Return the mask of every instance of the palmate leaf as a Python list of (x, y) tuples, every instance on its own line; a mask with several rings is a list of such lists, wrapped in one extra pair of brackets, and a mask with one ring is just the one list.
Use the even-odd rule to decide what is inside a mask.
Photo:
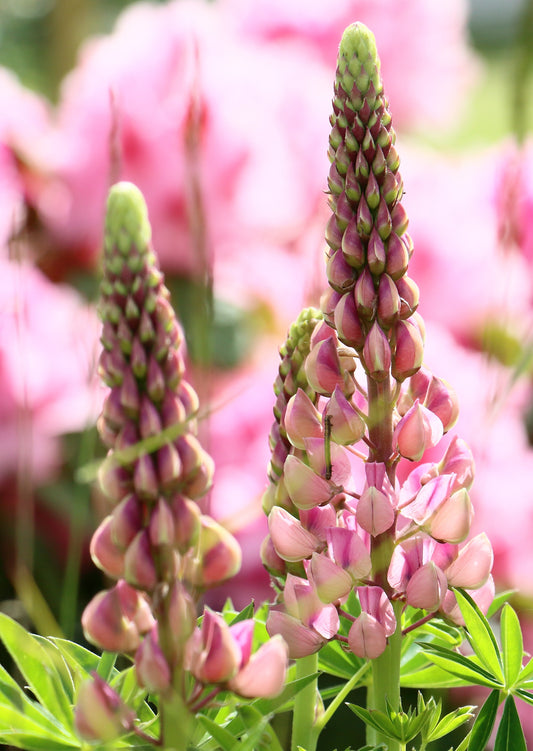
[(351, 653), (346, 653), (342, 648), (338, 641), (332, 640), (325, 645), (320, 651), (319, 656), (319, 669), (324, 672), (335, 677), (348, 680), (364, 665), (365, 660), (357, 657)]
[(454, 590), (467, 630), (467, 637), (475, 653), (484, 666), (492, 675), (497, 683), (504, 683), (504, 677), (502, 667), (502, 663), (499, 646), (489, 623), (479, 608), (470, 596), (464, 591), (458, 589)]
[(499, 703), (499, 696), (500, 692), (494, 689), (489, 695), (485, 701), (477, 716), (471, 731), (468, 746), (469, 751), (484, 751), (491, 734), (495, 719)]
[(502, 611), (500, 621), (503, 663), (506, 686), (510, 688), (514, 686), (522, 669), (523, 649), (523, 641), (520, 623), (517, 614), (509, 604), (505, 604)]
[(497, 680), (486, 670), (482, 667), (478, 665), (472, 660), (458, 653), (436, 645), (425, 644), (421, 645), (426, 651), (430, 659), (438, 666), (461, 679), (468, 684), (486, 686), (490, 688), (503, 688), (503, 676), (501, 681)]
[(0, 612), (0, 637), (28, 685), (39, 701), (68, 729), (72, 729), (73, 719), (72, 704), (73, 688), (71, 676), (59, 651), (49, 642), (49, 649), (43, 644), (43, 640), (30, 634), (19, 624), (4, 614)]
[(403, 671), (400, 677), (400, 685), (405, 688), (434, 689), (443, 689), (471, 685), (471, 680), (466, 680), (452, 674), (447, 670), (426, 659), (426, 667), (421, 669), (404, 674)]
[(524, 735), (513, 696), (509, 695), (505, 701), (504, 709), (502, 717), (495, 740), (494, 751), (527, 751)]

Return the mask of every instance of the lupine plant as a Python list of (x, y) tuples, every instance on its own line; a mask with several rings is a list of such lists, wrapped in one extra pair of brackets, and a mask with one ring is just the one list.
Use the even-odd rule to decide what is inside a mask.
[[(518, 617), (503, 595), (494, 597), (491, 544), (483, 533), (469, 537), (473, 511), (469, 493), (474, 477), (473, 455), (459, 435), (445, 437), (459, 417), (454, 390), (424, 365), (424, 321), (418, 312), (419, 290), (407, 272), (414, 245), (409, 237), (394, 129), (382, 83), (374, 38), (367, 28), (358, 23), (346, 29), (340, 47), (331, 118), (329, 196), (332, 214), (325, 231), (327, 288), (319, 308), (303, 309), (280, 350), (267, 487), (262, 501), (270, 530), (260, 553), (272, 580), (274, 602), (236, 612), (229, 600), (220, 614), (200, 605), (205, 591), (237, 574), (241, 551), (232, 535), (201, 509), (213, 479), (213, 463), (196, 435), (203, 408), (187, 378), (183, 336), (151, 244), (151, 230), (142, 193), (129, 182), (112, 186), (107, 205), (100, 311), (102, 321), (100, 374), (108, 390), (97, 429), (108, 451), (98, 477), (109, 511), (91, 538), (91, 557), (110, 583), (88, 603), (81, 619), (85, 636), (102, 654), (62, 639), (33, 635), (5, 615), (0, 615), (0, 637), (23, 677), (23, 687), (0, 666), (0, 740), (21, 749), (137, 748), (282, 751), (287, 745), (273, 718), (292, 710), (291, 751), (315, 751), (318, 741), (328, 749), (326, 727), (354, 688), (366, 690), (366, 705), (347, 703), (366, 727), (366, 739), (350, 731), (350, 748), (378, 749), (439, 748), (439, 740), (475, 717), (455, 749), (481, 751), (490, 740), (499, 704), (504, 708), (494, 742), (496, 751), (526, 749), (515, 698), (533, 706), (533, 660), (525, 665)], [(445, 714), (430, 690), (474, 684), (491, 689), (480, 710), (468, 705)], [(488, 619), (502, 606), (499, 644)], [(401, 695), (402, 687), (420, 689), (411, 707)]]

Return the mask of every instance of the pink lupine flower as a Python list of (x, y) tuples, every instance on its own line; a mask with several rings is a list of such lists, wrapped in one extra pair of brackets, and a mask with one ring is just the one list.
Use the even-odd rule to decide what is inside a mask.
[(236, 675), (228, 683), (228, 688), (241, 696), (249, 698), (269, 698), (278, 695), (284, 687), (287, 669), (288, 657), (288, 648), (286, 643), (280, 635), (274, 635), (271, 639), (260, 647), (253, 655), (245, 657), (244, 649), (240, 667)]
[(452, 543), (458, 543), (464, 541), (469, 533), (474, 514), (474, 510), (468, 492), (465, 488), (460, 488), (442, 503), (430, 519), (428, 526), (428, 531), (432, 537), (440, 541)]
[(95, 671), (91, 678), (84, 681), (79, 687), (76, 704), (74, 711), (74, 723), (76, 734), (85, 742), (110, 742), (115, 740), (125, 733), (132, 730), (135, 717), (135, 712), (124, 704), (121, 698)]
[(110, 514), (102, 521), (92, 537), (90, 545), (90, 552), (93, 562), (101, 569), (111, 576), (117, 579), (123, 577), (124, 571), (124, 556), (125, 548), (118, 545), (114, 542), (112, 533), (113, 525), (113, 518)]
[(158, 628), (155, 624), (150, 632), (146, 635), (137, 651), (135, 655), (135, 669), (138, 682), (140, 686), (145, 688), (151, 692), (162, 693), (169, 689), (171, 682), (171, 672), (167, 661), (159, 645)]
[(464, 440), (455, 435), (452, 439), (439, 465), (439, 470), (442, 475), (447, 473), (455, 475), (454, 490), (461, 488), (469, 490), (472, 485), (474, 478), (474, 459), (471, 450)]
[(209, 587), (220, 583), (234, 576), (240, 569), (242, 557), (240, 546), (233, 535), (224, 527), (208, 515), (201, 515), (198, 541), (195, 547), (185, 559), (186, 578), (188, 578), (195, 587)]
[(204, 683), (225, 683), (236, 675), (242, 659), (242, 652), (237, 640), (233, 637), (229, 626), (220, 615), (209, 608), (205, 608), (201, 628), (196, 630), (187, 645), (186, 664), (191, 673), (200, 681)]
[(326, 532), (326, 537), (328, 548), (328, 552), (331, 559), (350, 574), (354, 583), (358, 580), (362, 579), (369, 575), (371, 568), (371, 561), (369, 551), (361, 537), (352, 530), (341, 527), (332, 526)]
[(363, 436), (365, 432), (365, 423), (360, 415), (346, 398), (339, 386), (336, 386), (332, 395), (325, 408), (324, 417), (330, 421), (331, 439), (336, 443), (342, 445), (350, 445), (359, 441)]
[(284, 477), (287, 490), (293, 503), (299, 508), (308, 509), (326, 502), (332, 498), (335, 492), (333, 484), (319, 475), (310, 467), (297, 457), (293, 455), (289, 455), (285, 461), (284, 468)]
[(84, 611), (81, 619), (84, 632), (88, 640), (106, 650), (127, 653), (135, 651), (140, 645), (142, 639), (142, 635), (151, 629), (155, 622), (147, 600), (135, 589), (123, 580), (119, 580), (111, 589), (100, 592), (89, 602)]
[(391, 502), (390, 497), (373, 486), (369, 486), (363, 492), (357, 504), (356, 511), (356, 518), (359, 525), (373, 536), (376, 536), (391, 528), (395, 520), (395, 510)]
[(269, 514), (268, 523), (271, 539), (277, 554), (286, 561), (298, 561), (308, 557), (322, 545), (317, 536), (303, 526), (300, 520), (281, 507), (275, 505)]
[(285, 429), (288, 437), (293, 446), (300, 449), (305, 449), (304, 438), (315, 437), (320, 438), (323, 434), (321, 415), (305, 392), (300, 387), (295, 395), (291, 397), (287, 405), (284, 420)]
[(439, 418), (422, 405), (416, 400), (414, 404), (400, 420), (397, 425), (394, 432), (394, 441), (399, 453), (406, 458), (416, 461), (420, 460), (427, 449), (437, 445), (443, 434), (442, 423)]
[(353, 587), (353, 583), (352, 578), (348, 572), (331, 560), (328, 555), (314, 552), (306, 568), (306, 573), (310, 581), (314, 587), (321, 601), (325, 603), (333, 603), (338, 601), (347, 596)]
[(461, 587), (467, 589), (479, 589), (487, 580), (491, 571), (494, 557), (492, 547), (486, 533), (481, 533), (469, 541), (460, 551), (457, 557), (445, 570), (449, 585), (453, 587)]
[(448, 584), (446, 576), (442, 570), (431, 560), (414, 571), (407, 584), (405, 592), (406, 598), (406, 602), (413, 607), (425, 609), (429, 612), (434, 612), (439, 608), (447, 591)]
[(415, 572), (431, 561), (440, 569), (444, 571), (457, 555), (457, 546), (439, 543), (424, 534), (419, 533), (398, 545), (392, 555), (387, 577), (390, 586), (398, 592), (405, 592), (410, 580)]
[(410, 503), (402, 508), (402, 515), (407, 518), (411, 519), (419, 525), (424, 525), (452, 495), (454, 481), (455, 479), (453, 475), (439, 475), (439, 476), (431, 478), (420, 488), (415, 497)]
[(345, 379), (341, 367), (337, 350), (337, 345), (333, 336), (331, 335), (326, 339), (322, 339), (313, 346), (306, 360), (305, 367), (307, 378), (312, 388), (318, 393), (330, 396), (338, 385), (344, 390), (345, 386)]
[(351, 626), (348, 637), (348, 642), (351, 650), (358, 656), (370, 659), (375, 659), (386, 649), (387, 637), (392, 635), (396, 629), (396, 618), (391, 603), (382, 588), (377, 586), (358, 587), (358, 594), (362, 611), (360, 615)]
[[(467, 589), (465, 590), (474, 600), (484, 614), (486, 614), (495, 596), (495, 586), (493, 577), (490, 574), (488, 578), (480, 588), (471, 590)], [(448, 590), (441, 604), (441, 612), (452, 621), (458, 625), (465, 625), (457, 600), (453, 591)]]
[(320, 600), (316, 591), (310, 582), (288, 573), (284, 590), (284, 609), (277, 606), (270, 609), (267, 621), (267, 629), (270, 635), (278, 633), (282, 635), (289, 648), (289, 657), (296, 658), (312, 654), (336, 634), (339, 627), (339, 618), (336, 608), (330, 604), (325, 604)]

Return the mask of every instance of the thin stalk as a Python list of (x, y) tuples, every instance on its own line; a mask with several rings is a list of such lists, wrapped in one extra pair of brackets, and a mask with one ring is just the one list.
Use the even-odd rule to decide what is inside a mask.
[(187, 751), (189, 741), (192, 735), (193, 725), (194, 719), (185, 705), (180, 694), (174, 690), (169, 698), (161, 697), (160, 706), (161, 732), (161, 748), (165, 751)]
[[(367, 708), (379, 710), (383, 712), (387, 711), (387, 701), (393, 708), (398, 709), (400, 704), (400, 668), (402, 637), (401, 626), (401, 603), (396, 601), (393, 605), (397, 621), (397, 627), (395, 633), (389, 638), (387, 647), (381, 656), (372, 661), (372, 685), (367, 695)], [(369, 728), (367, 732), (367, 741), (375, 745), (382, 743), (388, 744), (388, 751), (401, 751), (402, 745), (399, 741), (395, 741), (383, 735), (377, 731)]]
[[(320, 730), (317, 730), (316, 716), (317, 679), (315, 678), (296, 695), (295, 700), (293, 716), (291, 744), (291, 751), (297, 751), (299, 745), (308, 751), (315, 751), (318, 737)], [(318, 665), (318, 655), (314, 654), (296, 660), (296, 680), (317, 673)]]
[(359, 683), (371, 666), (371, 662), (366, 662), (346, 683), (335, 697), (321, 716), (317, 719), (316, 723), (317, 737), (337, 710), (341, 704), (348, 695)]

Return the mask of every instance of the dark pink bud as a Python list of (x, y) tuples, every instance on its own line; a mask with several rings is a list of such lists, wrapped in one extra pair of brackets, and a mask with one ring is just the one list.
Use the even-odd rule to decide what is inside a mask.
[(174, 521), (174, 516), (168, 503), (164, 498), (160, 497), (151, 511), (148, 530), (150, 543), (154, 546), (173, 545), (175, 536)]
[(394, 335), (395, 345), (393, 355), (392, 374), (397, 381), (402, 381), (406, 378), (414, 375), (422, 364), (424, 352), (424, 345), (423, 338), (417, 325), (410, 320), (400, 321), (395, 322), (394, 331)]
[(152, 456), (148, 454), (141, 454), (135, 462), (133, 481), (134, 488), (139, 498), (149, 500), (155, 500), (159, 494), (159, 483)]
[(369, 166), (368, 162), (364, 155), (363, 148), (358, 153), (356, 158), (355, 165), (355, 176), (360, 184), (366, 182), (367, 179), (370, 173)]
[(363, 197), (358, 204), (356, 215), (356, 227), (362, 238), (369, 238), (373, 225), (373, 219), (371, 211), (365, 199)]
[(104, 401), (102, 409), (102, 416), (112, 429), (119, 430), (125, 422), (125, 415), (120, 398), (120, 388), (115, 387), (109, 392)]
[(392, 221), (386, 201), (382, 197), (381, 199), (378, 208), (375, 220), (375, 227), (380, 238), (384, 241), (391, 235), (392, 229)]
[(173, 443), (167, 443), (158, 450), (157, 455), (157, 471), (160, 485), (163, 490), (167, 491), (178, 486), (182, 479), (182, 464), (180, 454)]
[(386, 171), (381, 190), (384, 199), (388, 206), (390, 206), (395, 203), (400, 195), (400, 191), (402, 190), (402, 185), (399, 176), (388, 170)]
[(396, 284), (401, 301), (400, 314), (400, 318), (407, 318), (411, 316), (418, 306), (419, 300), (419, 289), (415, 282), (411, 278), (406, 275), (404, 275), (396, 281)]
[(171, 687), (171, 671), (167, 661), (159, 644), (157, 624), (151, 631), (147, 634), (137, 651), (135, 655), (135, 669), (138, 683), (142, 687), (151, 692), (158, 693), (164, 692)]
[(125, 413), (129, 416), (136, 417), (139, 409), (140, 399), (138, 384), (136, 379), (132, 372), (129, 368), (124, 374), (120, 394), (120, 401)]
[(241, 566), (242, 554), (239, 544), (230, 532), (209, 516), (203, 515), (200, 518), (200, 530), (197, 545), (193, 554), (185, 560), (185, 578), (195, 587), (208, 587), (217, 585), (237, 574)]
[(144, 395), (141, 400), (139, 415), (139, 428), (142, 439), (157, 435), (162, 432), (162, 423), (160, 413), (151, 400)]
[(113, 542), (120, 548), (125, 550), (133, 539), (143, 526), (143, 513), (144, 507), (135, 494), (130, 494), (123, 499), (120, 503), (113, 511), (110, 531)]
[(90, 679), (83, 681), (79, 687), (76, 704), (74, 710), (74, 724), (76, 733), (81, 740), (90, 743), (96, 742), (103, 743), (111, 742), (132, 730), (136, 712), (126, 706), (118, 694), (95, 672)]
[(132, 490), (132, 485), (131, 476), (127, 469), (118, 463), (110, 452), (100, 466), (98, 473), (98, 478), (101, 489), (106, 496), (117, 503)]
[(187, 646), (186, 662), (189, 669), (196, 679), (203, 683), (222, 683), (231, 679), (237, 672), (240, 665), (242, 654), (237, 642), (232, 636), (230, 628), (225, 622), (221, 615), (205, 608), (201, 629), (196, 631)]
[(125, 554), (124, 561), (124, 577), (128, 583), (147, 592), (152, 592), (155, 588), (158, 581), (158, 577), (156, 567), (154, 560), (154, 554), (150, 542), (148, 529), (143, 529), (136, 536), (130, 544)]
[(368, 205), (371, 210), (375, 210), (378, 206), (380, 199), (380, 189), (376, 177), (371, 171), (369, 177), (365, 191), (365, 195), (366, 201)]
[(160, 366), (154, 357), (151, 356), (148, 363), (148, 367), (146, 379), (146, 387), (149, 397), (155, 402), (160, 402), (163, 398), (165, 394), (165, 380)]
[(181, 352), (175, 349), (170, 349), (162, 364), (164, 378), (168, 388), (173, 389), (177, 388), (185, 372), (185, 363)]
[(193, 500), (186, 499), (179, 495), (175, 495), (172, 499), (171, 503), (174, 520), (174, 529), (175, 537), (174, 542), (180, 553), (184, 554), (187, 550), (195, 545), (197, 541), (200, 529), (200, 521), (201, 513), (199, 508)]
[(132, 343), (130, 358), (130, 362), (133, 373), (138, 378), (144, 378), (147, 368), (147, 362), (146, 353), (144, 347), (138, 338), (134, 336)]
[(386, 274), (382, 274), (379, 281), (378, 290), (378, 301), (377, 312), (379, 323), (385, 327), (389, 327), (394, 323), (398, 316), (400, 308), (400, 300), (396, 285), (390, 276)]
[(347, 169), (345, 181), (345, 189), (348, 199), (355, 205), (360, 201), (362, 193), (360, 185), (355, 175), (353, 164), (351, 161)]
[(375, 228), (373, 228), (368, 241), (367, 254), (367, 261), (370, 272), (374, 275), (377, 276), (383, 273), (386, 263), (386, 255), (384, 243), (382, 239)]
[(332, 253), (328, 260), (326, 271), (329, 284), (336, 290), (340, 292), (344, 292), (350, 289), (354, 286), (355, 282), (352, 269), (346, 261), (341, 250)]
[(408, 269), (409, 257), (408, 249), (405, 242), (405, 236), (401, 238), (393, 232), (389, 238), (387, 248), (387, 258), (385, 270), (392, 279), (396, 281), (402, 277)]
[(364, 346), (365, 336), (357, 311), (353, 294), (347, 293), (340, 298), (334, 310), (333, 321), (339, 337), (345, 344), (358, 350)]
[(321, 296), (320, 301), (320, 308), (323, 314), (326, 325), (329, 325), (331, 334), (331, 328), (334, 324), (334, 314), (336, 306), (340, 299), (344, 296), (330, 287), (328, 287)]
[(182, 380), (177, 393), (185, 409), (186, 414), (189, 418), (197, 414), (199, 407), (199, 401), (198, 396), (191, 384), (184, 380)]
[(274, 577), (286, 575), (286, 563), (278, 554), (272, 540), (270, 535), (268, 533), (263, 540), (260, 551), (260, 555), (262, 563), (266, 570)]
[(107, 516), (100, 524), (92, 536), (90, 547), (90, 553), (93, 561), (97, 566), (111, 577), (118, 579), (123, 575), (124, 567), (124, 549), (117, 545), (112, 538), (112, 516)]
[(344, 231), (348, 225), (353, 215), (353, 211), (349, 201), (344, 192), (339, 195), (337, 201), (335, 211), (338, 226), (341, 231)]
[(116, 348), (111, 351), (103, 350), (100, 356), (98, 370), (99, 375), (109, 387), (113, 387), (121, 384), (125, 373), (129, 369), (122, 352)]
[(352, 217), (342, 236), (341, 250), (348, 265), (358, 270), (364, 266), (365, 260), (365, 251), (356, 227), (355, 217)]
[(359, 277), (354, 288), (354, 297), (358, 313), (361, 318), (371, 320), (374, 316), (377, 304), (377, 296), (372, 275), (366, 267), (363, 272)]
[(154, 327), (151, 316), (146, 309), (142, 309), (141, 316), (139, 326), (139, 334), (141, 342), (146, 343), (150, 342), (154, 339), (155, 335)]
[(344, 187), (344, 182), (337, 169), (335, 164), (332, 164), (329, 171), (328, 180), (328, 186), (332, 194), (339, 195), (343, 191)]
[(365, 367), (368, 373), (374, 380), (379, 381), (383, 380), (388, 376), (391, 365), (391, 351), (389, 342), (385, 334), (377, 322), (374, 322), (367, 336), (363, 350), (363, 358)]
[(325, 238), (328, 245), (335, 251), (341, 247), (342, 237), (343, 237), (342, 232), (339, 228), (335, 214), (332, 214), (326, 226), (325, 234)]
[(173, 392), (167, 390), (159, 411), (164, 429), (173, 425), (185, 422), (187, 415), (184, 405), (180, 397), (176, 396)]
[(139, 440), (139, 437), (136, 424), (132, 421), (128, 420), (123, 427), (117, 436), (115, 447), (116, 451), (121, 451), (129, 449), (137, 444)]
[(100, 592), (90, 601), (83, 612), (81, 621), (86, 638), (92, 643), (105, 650), (128, 653), (135, 651), (141, 643), (141, 635), (150, 629), (155, 622), (146, 599), (138, 592), (121, 579), (112, 589)]
[(409, 220), (408, 219), (407, 213), (403, 205), (400, 202), (396, 203), (391, 212), (392, 223), (393, 229), (396, 234), (401, 235), (405, 233), (407, 229)]

